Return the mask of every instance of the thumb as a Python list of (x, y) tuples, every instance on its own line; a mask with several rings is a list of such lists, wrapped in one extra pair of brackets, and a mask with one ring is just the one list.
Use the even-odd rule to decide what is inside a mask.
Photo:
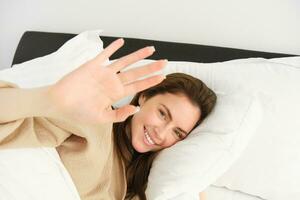
[(139, 106), (127, 105), (124, 106), (115, 110), (111, 110), (107, 113), (107, 117), (112, 121), (114, 122), (118, 122), (125, 121), (129, 116), (134, 114), (140, 110)]

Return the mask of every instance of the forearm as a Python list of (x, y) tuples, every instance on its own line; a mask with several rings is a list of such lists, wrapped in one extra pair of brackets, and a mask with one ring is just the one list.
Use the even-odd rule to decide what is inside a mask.
[(6, 87), (4, 88), (0, 86), (0, 123), (3, 123), (29, 117), (38, 116), (50, 117), (54, 114), (52, 109), (53, 105), (52, 106), (48, 97), (47, 98), (47, 93), (49, 86), (45, 86), (43, 87), (26, 89), (22, 88), (10, 88)]

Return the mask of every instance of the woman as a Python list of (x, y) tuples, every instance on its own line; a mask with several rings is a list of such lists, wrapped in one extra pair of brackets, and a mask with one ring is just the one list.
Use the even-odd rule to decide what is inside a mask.
[[(105, 61), (124, 44), (123, 38), (115, 41), (106, 48), (96, 57), (65, 76), (55, 84), (38, 88), (26, 89), (19, 89), (16, 85), (6, 82), (0, 82), (0, 149), (9, 148), (47, 146), (56, 148), (64, 165), (71, 176), (82, 199), (127, 199), (136, 198), (145, 199), (145, 192), (148, 176), (152, 161), (161, 149), (167, 148), (184, 139), (212, 110), (216, 101), (216, 95), (203, 83), (199, 80), (187, 75), (179, 73), (168, 75), (166, 79), (163, 75), (155, 75), (142, 80), (137, 79), (162, 69), (167, 62), (162, 60), (134, 69), (119, 73), (125, 67), (149, 56), (155, 51), (153, 47), (146, 47), (124, 57), (105, 67), (103, 66)], [(137, 94), (130, 104), (117, 109), (112, 109), (110, 105), (129, 94)]]

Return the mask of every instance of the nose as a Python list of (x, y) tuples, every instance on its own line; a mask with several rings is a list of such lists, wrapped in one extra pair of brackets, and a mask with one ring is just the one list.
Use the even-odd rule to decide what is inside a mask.
[(168, 133), (170, 129), (170, 126), (168, 125), (163, 125), (159, 127), (156, 127), (154, 128), (155, 134), (159, 143), (163, 143), (169, 133)]

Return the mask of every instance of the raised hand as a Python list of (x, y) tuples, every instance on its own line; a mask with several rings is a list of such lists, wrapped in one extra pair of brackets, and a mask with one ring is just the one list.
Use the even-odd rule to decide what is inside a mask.
[(49, 98), (55, 106), (55, 110), (70, 118), (89, 123), (95, 123), (118, 122), (123, 121), (129, 116), (136, 112), (136, 107), (131, 105), (127, 105), (113, 111), (110, 106), (117, 101), (126, 96), (131, 95), (155, 85), (159, 83), (165, 78), (164, 75), (156, 75), (140, 80), (136, 80), (142, 77), (162, 69), (167, 64), (167, 60), (161, 60), (136, 68), (119, 73), (117, 72), (138, 61), (150, 56), (155, 51), (153, 47), (146, 47), (136, 51), (119, 59), (107, 66), (103, 66), (105, 61), (124, 44), (124, 39), (118, 39), (112, 43), (93, 59), (87, 62), (75, 70), (65, 76), (49, 88)]

